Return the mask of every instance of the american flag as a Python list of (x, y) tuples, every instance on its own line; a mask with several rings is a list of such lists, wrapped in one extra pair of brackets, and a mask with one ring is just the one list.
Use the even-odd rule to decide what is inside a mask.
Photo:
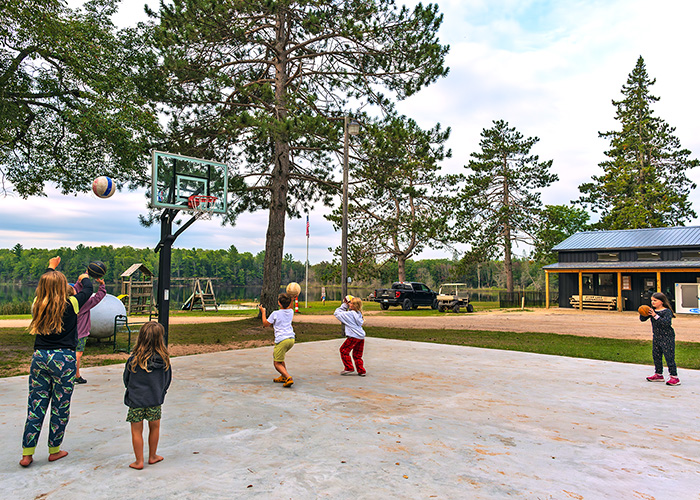
[(306, 233), (307, 239), (309, 236), (309, 217), (307, 214), (306, 221)]

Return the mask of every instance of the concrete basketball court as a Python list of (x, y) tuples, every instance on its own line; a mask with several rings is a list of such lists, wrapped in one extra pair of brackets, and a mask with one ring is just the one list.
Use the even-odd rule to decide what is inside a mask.
[(64, 447), (70, 456), (54, 463), (47, 462), (47, 421), (32, 466), (23, 470), (19, 465), (27, 391), (27, 376), (0, 379), (0, 481), (3, 499), (168, 499), (213, 498), (310, 499), (470, 498), (565, 499), (700, 499), (699, 372), (681, 369), (679, 388), (644, 381), (654, 370), (646, 366), (474, 348), (369, 338), (366, 344), (367, 377), (341, 377), (338, 350), (342, 339), (296, 345), (286, 359), (296, 382), (290, 390), (272, 383), (271, 347), (173, 358), (174, 380), (164, 406), (159, 452), (166, 460), (137, 472), (127, 467), (133, 460), (121, 379), (123, 364), (82, 370), (89, 383), (76, 388)]

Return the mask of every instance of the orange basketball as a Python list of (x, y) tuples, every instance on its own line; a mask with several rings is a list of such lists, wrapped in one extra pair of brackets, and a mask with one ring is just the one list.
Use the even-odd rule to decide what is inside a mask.
[(652, 308), (647, 305), (643, 305), (638, 308), (638, 310), (639, 314), (643, 316), (651, 316), (653, 312)]

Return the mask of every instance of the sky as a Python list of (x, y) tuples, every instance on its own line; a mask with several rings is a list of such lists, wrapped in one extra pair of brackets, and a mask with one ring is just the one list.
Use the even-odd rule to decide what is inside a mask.
[[(644, 58), (649, 76), (657, 82), (649, 90), (661, 100), (654, 105), (655, 114), (672, 126), (683, 147), (692, 151), (692, 158), (700, 157), (700, 135), (695, 120), (700, 114), (696, 88), (700, 71), (696, 63), (700, 34), (695, 22), (700, 16), (700, 3), (690, 0), (542, 0), (438, 0), (438, 5), (445, 18), (439, 33), (441, 43), (451, 45), (445, 64), (450, 68), (449, 75), (398, 104), (398, 110), (428, 129), (438, 123), (452, 131), (448, 144), (453, 156), (442, 164), (443, 172), (462, 173), (471, 153), (479, 150), (480, 132), (502, 118), (525, 136), (541, 138), (531, 153), (539, 155), (540, 161), (553, 160), (553, 170), (560, 180), (541, 192), (544, 204), (566, 204), (579, 197), (578, 186), (598, 174), (609, 142), (598, 137), (598, 132), (619, 130), (612, 99), (620, 100), (622, 87), (640, 55)], [(89, 194), (62, 196), (49, 182), (46, 190), (48, 197), (24, 200), (13, 194), (0, 198), (0, 248), (10, 248), (19, 243), (25, 248), (48, 248), (109, 245), (154, 248), (159, 241), (159, 227), (143, 228), (137, 215), (147, 213), (145, 191), (120, 191), (107, 200)], [(221, 225), (217, 220), (195, 222), (173, 244), (181, 248), (227, 249), (233, 244), (239, 251), (256, 254), (265, 248), (268, 213), (241, 214), (235, 227)], [(309, 261), (313, 264), (334, 258), (327, 248), (340, 246), (341, 236), (323, 216), (329, 210), (318, 207), (310, 216)], [(307, 242), (304, 219), (287, 220), (284, 251), (303, 263), (306, 259)], [(144, 0), (124, 0), (114, 22), (122, 27), (145, 19)], [(450, 258), (445, 251), (427, 249), (416, 258)], [(700, 214), (700, 193), (696, 190), (690, 195), (694, 209)], [(700, 185), (700, 168), (687, 175)], [(70, 0), (73, 7), (83, 3), (79, 0)]]

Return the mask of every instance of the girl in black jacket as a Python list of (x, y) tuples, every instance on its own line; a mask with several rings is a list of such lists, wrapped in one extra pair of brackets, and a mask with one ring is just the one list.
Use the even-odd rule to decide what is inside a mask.
[(144, 462), (143, 419), (147, 420), (149, 428), (149, 455), (148, 464), (154, 464), (164, 459), (156, 454), (159, 439), (161, 408), (172, 378), (172, 374), (169, 357), (164, 341), (164, 327), (159, 323), (152, 321), (143, 325), (140, 329), (134, 351), (126, 363), (123, 378), (126, 389), (124, 403), (129, 407), (127, 421), (131, 423), (132, 442), (136, 460), (129, 467), (136, 469), (143, 469)]

